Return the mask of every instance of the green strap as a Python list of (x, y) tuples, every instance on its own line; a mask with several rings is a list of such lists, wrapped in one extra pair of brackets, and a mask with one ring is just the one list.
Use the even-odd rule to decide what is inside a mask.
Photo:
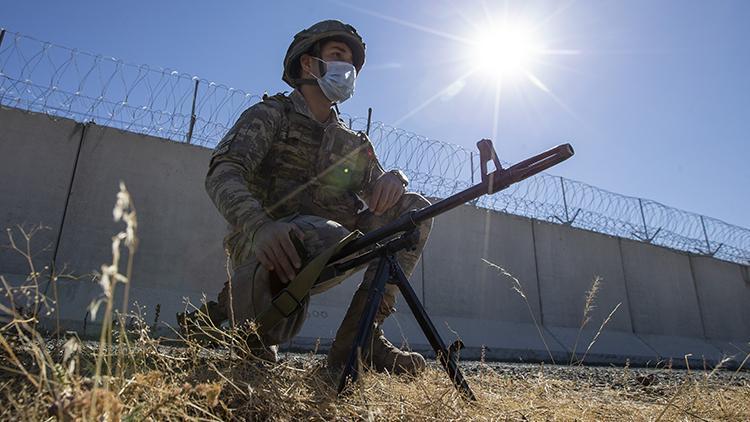
[(316, 257), (310, 262), (287, 284), (286, 288), (273, 298), (271, 306), (259, 315), (256, 319), (258, 326), (259, 332), (268, 331), (283, 319), (289, 317), (302, 308), (302, 301), (307, 296), (331, 257), (334, 255), (344, 246), (361, 235), (360, 231), (354, 231), (341, 240), (336, 244), (330, 247)]

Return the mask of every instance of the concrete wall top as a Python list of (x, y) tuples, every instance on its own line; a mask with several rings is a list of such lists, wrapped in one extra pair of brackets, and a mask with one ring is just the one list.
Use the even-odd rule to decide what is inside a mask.
[[(50, 229), (37, 232), (32, 239), (32, 250), (38, 263), (46, 265), (52, 262), (53, 250), (57, 240), (81, 134), (81, 126), (71, 120), (63, 119), (54, 120), (44, 114), (32, 113), (16, 109), (0, 108), (0, 182), (0, 238), (0, 245), (9, 245), (5, 230), (19, 225), (27, 229), (40, 223)], [(30, 270), (27, 261), (15, 252), (5, 248), (0, 248), (0, 274), (28, 274)], [(17, 242), (21, 239), (21, 233), (14, 229), (14, 237)]]
[(425, 259), (424, 278), (424, 302), (429, 312), (437, 315), (528, 323), (532, 321), (527, 305), (522, 297), (512, 289), (512, 281), (487, 265), (480, 258), (484, 258), (504, 268), (519, 280), (537, 321), (540, 315), (532, 232), (530, 220), (501, 213), (464, 205), (437, 217), (422, 259)]
[[(139, 248), (135, 257), (133, 288), (172, 292), (159, 298), (164, 321), (174, 322), (174, 312), (183, 309), (182, 298), (188, 295), (193, 303), (199, 303), (203, 291), (211, 298), (221, 289), (226, 278), (222, 241), (227, 224), (214, 207), (203, 188), (210, 151), (197, 146), (177, 145), (173, 142), (98, 126), (89, 126), (85, 134), (58, 253), (58, 265), (67, 263), (80, 274), (98, 270), (102, 264), (111, 262), (111, 236), (123, 229), (124, 223), (113, 223), (112, 212), (120, 179), (125, 182), (132, 196), (138, 215)], [(98, 294), (99, 287), (90, 283), (70, 282), (60, 291), (72, 314), (67, 314), (65, 303), (60, 308), (65, 318), (81, 315), (92, 294)], [(143, 298), (131, 296), (135, 301)]]
[(618, 238), (576, 229), (567, 226), (535, 221), (534, 226), (535, 242), (544, 324), (554, 326), (578, 328), (582, 323), (587, 291), (591, 289), (595, 277), (601, 277), (600, 286), (594, 301), (594, 307), (590, 313), (591, 320), (590, 325), (600, 325), (620, 302), (621, 304), (607, 325), (607, 330), (616, 330), (632, 332), (631, 319)]
[(627, 286), (634, 331), (639, 334), (651, 334), (669, 336), (680, 336), (698, 338), (703, 338), (704, 334), (693, 277), (688, 256), (668, 249), (630, 240), (621, 239), (621, 248)]
[(692, 256), (690, 260), (692, 265), (707, 338), (712, 339), (737, 341), (741, 343), (746, 343), (750, 341), (750, 283), (743, 280), (742, 270), (739, 265), (718, 260), (707, 257)]

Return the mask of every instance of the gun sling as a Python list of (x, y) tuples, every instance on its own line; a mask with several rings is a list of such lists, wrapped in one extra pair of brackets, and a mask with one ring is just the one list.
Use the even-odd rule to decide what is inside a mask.
[(287, 285), (287, 286), (272, 299), (272, 305), (259, 315), (256, 319), (260, 332), (266, 331), (272, 328), (284, 318), (288, 318), (303, 307), (303, 301), (315, 284), (330, 258), (341, 250), (340, 249), (353, 240), (361, 236), (360, 231), (354, 231), (341, 240), (336, 244), (330, 247), (310, 261)]

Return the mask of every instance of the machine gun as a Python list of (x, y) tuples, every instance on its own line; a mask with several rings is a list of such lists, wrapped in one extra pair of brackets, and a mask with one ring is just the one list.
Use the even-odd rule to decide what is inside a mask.
[[(475, 400), (475, 396), (456, 363), (455, 354), (450, 352), (424, 309), (395, 256), (397, 251), (415, 248), (419, 238), (418, 224), (486, 194), (493, 194), (551, 167), (571, 157), (574, 153), (571, 144), (563, 144), (507, 168), (503, 169), (490, 140), (484, 139), (477, 143), (480, 154), (481, 182), (467, 189), (424, 208), (406, 213), (388, 225), (370, 232), (348, 243), (337, 253), (330, 258), (319, 279), (335, 277), (374, 259), (380, 259), (376, 274), (369, 290), (366, 308), (360, 319), (357, 333), (339, 383), (338, 392), (342, 392), (349, 381), (356, 382), (359, 376), (358, 357), (371, 334), (377, 309), (383, 298), (385, 285), (389, 282), (396, 284), (437, 356), (456, 388), (469, 400)], [(496, 169), (490, 173), (486, 165), (491, 161)]]

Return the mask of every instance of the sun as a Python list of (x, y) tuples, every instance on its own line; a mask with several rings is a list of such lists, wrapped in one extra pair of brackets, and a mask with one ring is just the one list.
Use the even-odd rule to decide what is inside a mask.
[(467, 26), (460, 26), (467, 32), (451, 33), (440, 27), (432, 27), (354, 6), (349, 3), (334, 1), (342, 6), (440, 38), (451, 43), (441, 43), (440, 55), (447, 58), (435, 61), (435, 66), (454, 65), (461, 70), (455, 80), (439, 84), (435, 93), (422, 101), (393, 123), (398, 125), (425, 109), (438, 100), (446, 100), (456, 97), (470, 84), (479, 83), (482, 94), (494, 94), (494, 102), (492, 138), (496, 140), (499, 127), (499, 115), (501, 102), (506, 101), (508, 87), (521, 94), (527, 101), (527, 94), (532, 94), (524, 88), (528, 84), (546, 94), (566, 111), (572, 114), (570, 109), (544, 81), (544, 73), (549, 73), (553, 68), (571, 70), (566, 66), (561, 66), (555, 61), (558, 56), (572, 56), (582, 54), (579, 50), (572, 48), (559, 48), (563, 41), (550, 22), (564, 7), (558, 9), (548, 16), (512, 12), (507, 1), (504, 10), (494, 13), (486, 3), (482, 1), (484, 16), (464, 12), (459, 5), (455, 7), (456, 17), (465, 22)]
[(486, 74), (499, 78), (515, 77), (529, 73), (531, 68), (543, 51), (541, 44), (531, 26), (523, 24), (503, 24), (481, 30), (473, 38), (471, 57), (476, 69)]

